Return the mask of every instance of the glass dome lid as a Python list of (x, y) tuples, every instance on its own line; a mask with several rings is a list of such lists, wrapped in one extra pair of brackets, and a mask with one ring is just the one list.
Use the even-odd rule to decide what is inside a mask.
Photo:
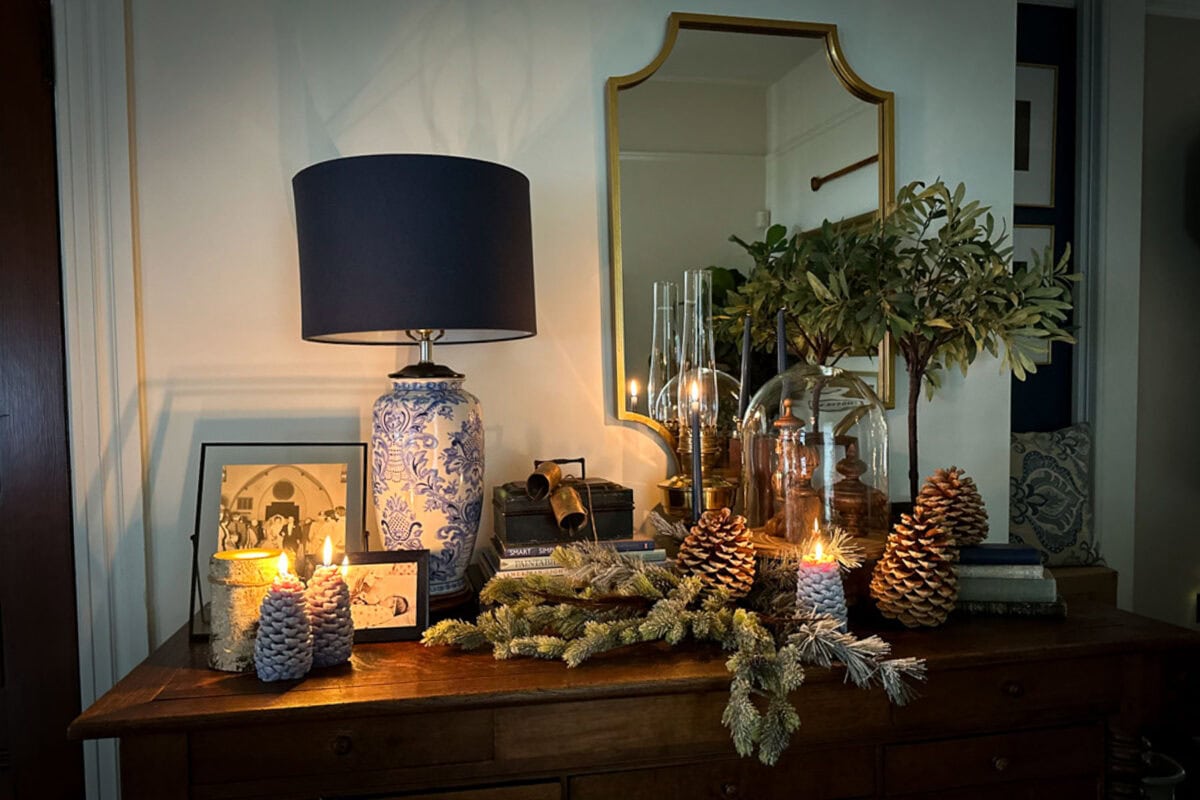
[(752, 397), (742, 421), (743, 467), (743, 505), (748, 524), (770, 537), (798, 545), (816, 530), (837, 524), (853, 536), (886, 535), (889, 522), (887, 463), (887, 425), (883, 406), (869, 386), (854, 375), (838, 368), (799, 364), (772, 378)]

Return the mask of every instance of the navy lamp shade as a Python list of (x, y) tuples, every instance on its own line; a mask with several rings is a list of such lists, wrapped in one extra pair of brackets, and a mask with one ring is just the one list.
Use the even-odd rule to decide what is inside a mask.
[(420, 360), (391, 375), (393, 387), (375, 402), (372, 414), (372, 493), (381, 543), (386, 550), (428, 549), (431, 607), (452, 607), (470, 596), (466, 572), (472, 556), (482, 511), (484, 478), (484, 432), (480, 402), (463, 387), (464, 376), (432, 362), (432, 342), (473, 343), (530, 337), (536, 334), (529, 182), (521, 173), (501, 165), (467, 158), (427, 155), (374, 155), (339, 159), (310, 166), (293, 177), (299, 257), (303, 339), (331, 343), (421, 346)]
[(444, 330), (440, 343), (473, 343), (530, 337), (536, 333), (532, 243), (528, 178), (510, 167), (474, 159), (435, 155), (372, 155), (335, 159), (310, 166), (293, 177), (299, 256), (303, 339), (334, 343), (412, 345), (420, 343), (407, 332)]

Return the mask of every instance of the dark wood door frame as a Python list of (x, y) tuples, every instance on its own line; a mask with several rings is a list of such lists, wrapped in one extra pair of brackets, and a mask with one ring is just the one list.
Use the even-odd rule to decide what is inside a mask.
[(12, 0), (0, 4), (0, 74), (4, 74), (4, 108), (0, 116), (0, 521), (0, 724), (0, 798), (81, 798), (85, 792), (81, 746), (66, 739), (66, 727), (80, 709), (80, 694), (67, 411), (56, 157), (53, 43), (50, 0)]

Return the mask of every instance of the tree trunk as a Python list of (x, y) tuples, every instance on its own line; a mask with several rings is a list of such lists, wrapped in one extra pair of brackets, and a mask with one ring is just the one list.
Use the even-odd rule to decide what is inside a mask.
[(909, 478), (911, 499), (914, 505), (918, 494), (919, 483), (917, 409), (923, 380), (923, 370), (918, 369), (910, 371), (909, 376), (908, 409), (908, 440), (909, 462)]

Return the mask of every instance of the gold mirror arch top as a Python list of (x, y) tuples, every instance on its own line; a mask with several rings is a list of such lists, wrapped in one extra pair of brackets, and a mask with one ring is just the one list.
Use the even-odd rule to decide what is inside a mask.
[[(668, 18), (666, 31), (660, 51), (647, 65), (628, 75), (608, 77), (605, 86), (606, 129), (609, 188), (610, 261), (612, 269), (613, 358), (615, 363), (614, 402), (617, 419), (640, 423), (652, 429), (673, 449), (675, 445), (671, 432), (654, 418), (626, 408), (627, 377), (625, 367), (624, 301), (622, 271), (620, 184), (620, 155), (617, 99), (620, 91), (635, 87), (655, 74), (670, 56), (681, 30), (693, 30), (797, 37), (822, 40), (828, 65), (842, 87), (853, 96), (878, 107), (878, 174), (879, 208), (886, 214), (893, 208), (895, 195), (895, 93), (871, 85), (861, 78), (848, 63), (839, 39), (836, 24), (679, 12), (672, 12)], [(894, 356), (889, 337), (879, 348), (878, 393), (886, 408), (894, 407)]]

